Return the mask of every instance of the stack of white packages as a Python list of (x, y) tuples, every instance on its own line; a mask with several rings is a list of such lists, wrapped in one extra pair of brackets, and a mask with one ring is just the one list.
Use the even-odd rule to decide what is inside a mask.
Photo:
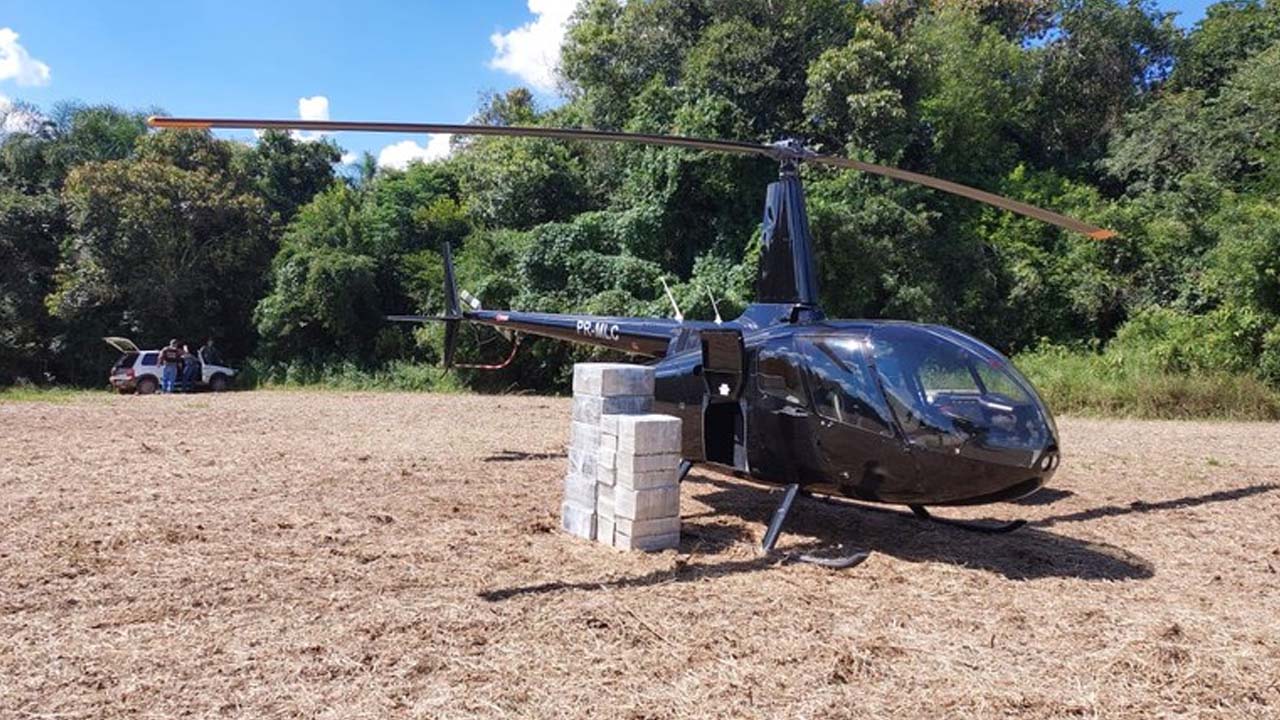
[[(612, 363), (579, 363), (574, 368), (574, 396), (569, 454), (569, 468), (566, 476), (562, 516), (562, 528), (573, 535), (589, 539), (597, 538), (597, 469), (600, 447), (600, 421), (604, 415), (646, 413), (652, 409), (654, 386), (654, 373), (651, 367)], [(605, 542), (610, 542), (612, 535), (611, 529)]]
[(597, 509), (598, 517), (598, 540), (622, 549), (652, 551), (678, 547), (680, 536), (678, 465), (680, 461), (681, 437), (681, 420), (672, 416), (647, 414), (643, 415), (605, 415), (602, 419), (597, 473), (598, 481)]
[(658, 550), (678, 546), (680, 525), (677, 471), (680, 460), (681, 420), (671, 416), (648, 414), (653, 402), (654, 377), (652, 368), (622, 364), (595, 363), (575, 365), (573, 419), (561, 525), (569, 533), (623, 549)]

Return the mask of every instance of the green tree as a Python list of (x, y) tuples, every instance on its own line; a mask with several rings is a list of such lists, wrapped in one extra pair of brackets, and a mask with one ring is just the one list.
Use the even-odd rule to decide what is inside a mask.
[(868, 152), (873, 157), (889, 161), (897, 161), (913, 137), (913, 123), (909, 113), (915, 93), (908, 52), (892, 35), (870, 18), (859, 22), (852, 39), (843, 46), (826, 50), (807, 67), (808, 90), (803, 101), (805, 114), (816, 137), (827, 149), (838, 152), (848, 146), (850, 150)]
[(1169, 75), (1179, 37), (1171, 15), (1160, 11), (1151, 0), (1135, 0), (1123, 3), (1112, 0), (1064, 0), (1050, 41), (1032, 51), (1037, 57), (1037, 79), (1032, 98), (1035, 143), (1030, 149), (1034, 160), (1074, 172), (1082, 171), (1104, 154), (1107, 138), (1119, 125), (1125, 113), (1140, 106), (1146, 94)]
[(930, 142), (929, 153), (934, 159), (934, 173), (959, 181), (982, 185), (989, 179), (1007, 174), (1022, 156), (1021, 133), (1026, 126), (1033, 67), (1022, 49), (990, 26), (981, 24), (976, 16), (965, 11), (948, 9), (917, 22), (911, 34), (921, 78), (917, 113)]
[(1207, 6), (1204, 17), (1199, 21), (1178, 54), (1177, 63), (1171, 77), (1171, 85), (1177, 89), (1197, 89), (1213, 94), (1239, 65), (1280, 39), (1280, 6), (1267, 0), (1227, 0)]
[(372, 344), (381, 320), (377, 261), (370, 253), (371, 248), (362, 216), (363, 200), (361, 193), (343, 184), (335, 184), (302, 207), (286, 232), (279, 252), (272, 263), (270, 291), (258, 304), (254, 315), (264, 357), (277, 361), (301, 360), (316, 362), (346, 357), (368, 362), (373, 357)]
[(39, 381), (56, 370), (47, 342), (54, 329), (43, 302), (52, 287), (53, 270), (58, 258), (58, 240), (65, 230), (63, 207), (54, 193), (28, 195), (0, 186), (0, 279), (0, 386), (11, 384), (19, 377)]
[[(194, 341), (211, 334), (223, 339), (228, 356), (243, 357), (254, 346), (250, 318), (254, 300), (262, 294), (265, 269), (272, 251), (262, 200), (239, 189), (236, 178), (203, 169), (185, 169), (154, 158), (85, 163), (73, 170), (67, 181), (65, 195), (70, 231), (64, 243), (54, 291), (47, 300), (54, 315), (66, 323), (65, 345), (82, 349), (72, 354), (83, 364), (72, 368), (73, 376), (82, 379), (101, 372), (93, 354), (83, 351), (104, 334), (126, 334), (142, 342), (157, 342), (175, 336)], [(160, 157), (172, 141), (161, 134), (140, 141), (140, 157)], [(204, 135), (195, 145), (221, 143)]]
[(273, 226), (280, 229), (291, 220), (301, 206), (335, 182), (334, 164), (340, 160), (341, 150), (329, 140), (301, 141), (286, 133), (275, 131), (265, 131), (251, 150), (241, 157), (242, 173), (248, 176), (257, 194), (264, 200)]

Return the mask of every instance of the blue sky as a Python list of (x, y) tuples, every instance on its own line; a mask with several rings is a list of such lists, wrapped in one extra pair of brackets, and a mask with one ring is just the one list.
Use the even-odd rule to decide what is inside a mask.
[[(0, 106), (16, 98), (45, 106), (67, 99), (141, 109), (160, 107), (171, 114), (276, 117), (329, 116), (335, 119), (462, 122), (475, 110), (482, 92), (503, 90), (519, 84), (535, 86), (546, 105), (557, 101), (548, 76), (573, 0), (502, 0), (387, 2), (192, 0), (181, 2), (112, 2), (108, 0), (0, 0)], [(384, 164), (395, 165), (444, 151), (446, 140), (379, 135), (340, 134), (335, 138), (347, 151), (372, 151)], [(1163, 0), (1160, 6), (1180, 13), (1179, 23), (1187, 27), (1202, 17), (1207, 0)]]

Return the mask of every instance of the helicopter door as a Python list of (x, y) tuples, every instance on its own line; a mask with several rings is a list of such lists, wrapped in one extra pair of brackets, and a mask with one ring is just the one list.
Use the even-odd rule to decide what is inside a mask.
[(895, 430), (889, 410), (865, 356), (867, 337), (847, 334), (805, 335), (798, 340), (798, 349), (805, 359), (810, 396), (817, 419), (815, 434), (816, 456), (824, 477), (843, 494), (868, 500), (883, 500), (912, 494), (917, 477), (915, 464)]
[(707, 461), (746, 470), (744, 421), (739, 401), (744, 380), (745, 352), (742, 334), (739, 330), (709, 329), (701, 331), (702, 372), (706, 390), (703, 412), (703, 435), (705, 454)]
[(748, 459), (751, 476), (778, 483), (811, 482), (822, 477), (815, 450), (814, 421), (803, 378), (804, 363), (789, 335), (765, 341), (754, 353), (754, 371), (750, 373), (746, 391), (747, 397)]
[(715, 402), (723, 402), (736, 401), (741, 393), (745, 355), (742, 333), (737, 330), (703, 330), (700, 334), (702, 349), (703, 376), (709, 393)]

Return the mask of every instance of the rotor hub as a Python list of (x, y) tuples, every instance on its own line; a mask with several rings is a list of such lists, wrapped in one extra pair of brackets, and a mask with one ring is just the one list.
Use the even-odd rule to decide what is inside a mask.
[(798, 138), (785, 138), (766, 145), (767, 152), (770, 157), (784, 164), (795, 165), (806, 160), (817, 157), (817, 153), (803, 144)]

